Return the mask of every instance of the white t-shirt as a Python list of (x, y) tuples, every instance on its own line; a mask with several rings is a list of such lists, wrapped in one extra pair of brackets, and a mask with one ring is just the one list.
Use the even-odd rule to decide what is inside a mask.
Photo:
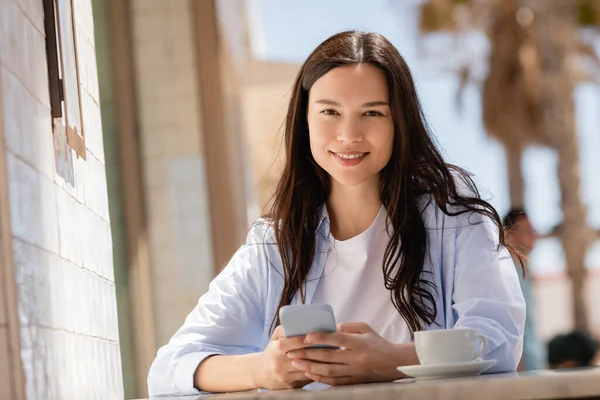
[(366, 322), (377, 332), (382, 336), (393, 343), (410, 342), (410, 333), (407, 325), (392, 303), (389, 290), (385, 289), (383, 271), (383, 259), (385, 250), (390, 238), (386, 231), (386, 209), (382, 207), (372, 224), (367, 230), (356, 236), (344, 241), (339, 241), (332, 238), (332, 248), (328, 254), (323, 275), (318, 284), (312, 303), (323, 303), (330, 304), (334, 311), (337, 322)]

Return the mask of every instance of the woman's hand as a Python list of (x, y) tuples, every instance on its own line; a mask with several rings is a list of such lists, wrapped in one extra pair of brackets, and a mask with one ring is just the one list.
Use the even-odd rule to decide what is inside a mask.
[(313, 381), (306, 376), (304, 371), (292, 366), (292, 360), (286, 356), (289, 351), (298, 351), (306, 346), (305, 340), (304, 336), (285, 338), (281, 326), (278, 326), (274, 332), (270, 342), (262, 353), (259, 353), (258, 363), (255, 378), (255, 386), (259, 388), (270, 389), (285, 389), (300, 388)]
[(341, 350), (307, 348), (288, 351), (287, 356), (293, 360), (292, 366), (305, 372), (307, 378), (330, 385), (342, 385), (372, 382), (382, 382), (396, 380), (405, 376), (395, 368), (401, 365), (419, 364), (413, 344), (393, 344), (379, 335), (367, 323), (343, 323), (338, 325), (338, 333), (312, 333), (306, 336), (306, 342), (339, 346)]

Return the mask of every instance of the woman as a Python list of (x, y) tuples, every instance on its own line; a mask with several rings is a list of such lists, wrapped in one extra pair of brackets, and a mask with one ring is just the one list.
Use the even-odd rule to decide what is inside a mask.
[[(302, 66), (294, 84), (285, 125), (286, 166), (275, 193), (270, 215), (256, 222), (249, 232), (246, 244), (239, 249), (168, 344), (160, 349), (149, 373), (148, 383), (150, 395), (247, 390), (254, 388), (272, 389), (298, 387), (313, 381), (334, 385), (395, 380), (402, 377), (395, 367), (419, 363), (411, 339), (416, 330), (461, 327), (472, 327), (487, 336), (488, 342), (482, 358), (498, 360), (490, 372), (514, 371), (521, 355), (525, 307), (514, 265), (504, 245), (504, 234), (498, 214), (491, 205), (481, 199), (470, 177), (462, 170), (445, 164), (427, 129), (408, 66), (395, 48), (380, 34), (351, 31), (334, 35), (317, 47)], [(282, 305), (300, 303), (331, 303), (339, 323), (337, 334), (314, 333), (304, 337), (284, 338), (276, 316)], [(308, 342), (342, 346), (341, 350), (303, 349)]]

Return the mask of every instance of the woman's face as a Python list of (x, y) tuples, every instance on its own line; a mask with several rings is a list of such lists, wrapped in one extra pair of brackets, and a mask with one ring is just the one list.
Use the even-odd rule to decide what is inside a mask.
[(389, 101), (389, 93), (385, 76), (381, 70), (369, 64), (338, 67), (328, 72), (315, 82), (309, 92), (308, 119), (311, 152), (315, 160), (331, 177), (335, 181), (344, 186), (354, 186), (374, 179), (378, 181), (379, 173), (388, 163), (392, 154), (394, 135), (394, 128)]

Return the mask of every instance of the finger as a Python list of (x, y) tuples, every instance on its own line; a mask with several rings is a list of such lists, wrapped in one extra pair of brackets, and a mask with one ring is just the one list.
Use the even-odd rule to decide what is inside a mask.
[(314, 361), (332, 363), (349, 364), (352, 356), (348, 350), (322, 349), (307, 348), (291, 351), (287, 353), (287, 357), (291, 359), (304, 359)]
[(280, 379), (279, 383), (277, 386), (278, 389), (282, 389), (301, 388), (314, 381), (306, 376), (305, 372), (296, 370), (296, 371), (292, 373), (288, 373)]
[(299, 369), (309, 373), (329, 377), (337, 377), (352, 376), (352, 367), (347, 364), (336, 364), (316, 362), (305, 360), (297, 359), (292, 362), (292, 366)]
[(301, 349), (306, 347), (305, 338), (304, 336), (295, 336), (297, 337), (285, 338), (281, 338), (277, 340), (277, 350), (284, 355), (291, 351)]
[(298, 377), (293, 380), (291, 380), (289, 386), (292, 388), (297, 388), (295, 389), (301, 388), (309, 384), (314, 382), (314, 381), (306, 376), (305, 373), (301, 373)]
[(315, 381), (309, 378), (305, 375), (303, 375), (301, 379), (293, 382), (292, 387), (297, 389), (305, 386), (314, 382)]
[(356, 384), (361, 383), (360, 379), (357, 377), (345, 376), (347, 377), (328, 377), (310, 373), (306, 373), (306, 377), (314, 381), (326, 384), (332, 386), (336, 386)]
[(330, 345), (338, 347), (349, 348), (351, 349), (360, 343), (360, 340), (357, 335), (345, 333), (338, 332), (334, 333), (318, 332), (310, 333), (306, 336), (306, 342), (312, 344), (323, 344)]
[(337, 324), (338, 332), (359, 334), (370, 333), (375, 332), (370, 325), (364, 322), (345, 322)]
[(285, 377), (286, 381), (291, 382), (295, 382), (306, 381), (307, 379), (306, 372), (302, 370), (296, 369), (294, 369), (293, 372), (288, 372)]

